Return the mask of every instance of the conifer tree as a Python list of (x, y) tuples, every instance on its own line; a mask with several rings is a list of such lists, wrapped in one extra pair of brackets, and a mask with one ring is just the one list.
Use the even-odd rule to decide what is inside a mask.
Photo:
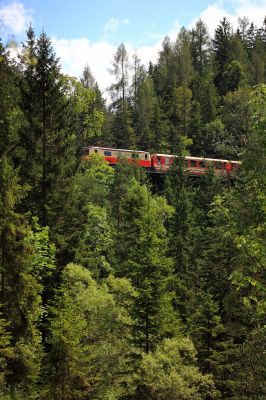
[(41, 299), (42, 286), (32, 271), (32, 263), (33, 248), (31, 244), (31, 232), (25, 216), (18, 212), (18, 207), (25, 194), (26, 188), (20, 185), (17, 171), (7, 157), (3, 156), (0, 162), (0, 179), (1, 183), (0, 194), (0, 258), (1, 286), (0, 295), (2, 316), (8, 324), (8, 329), (11, 334), (10, 343), (14, 350), (14, 356), (8, 360), (7, 373), (7, 384), (13, 394), (18, 391), (26, 397), (35, 392), (37, 382), (40, 372), (40, 367), (42, 356), (41, 338), (37, 323), (42, 314)]
[(177, 321), (172, 309), (171, 302), (172, 295), (168, 288), (170, 283), (172, 268), (171, 259), (166, 255), (167, 249), (167, 238), (164, 223), (171, 210), (163, 198), (154, 198), (146, 186), (142, 186), (133, 179), (121, 204), (121, 219), (118, 239), (121, 243), (117, 261), (117, 275), (128, 277), (136, 290), (137, 295), (132, 312), (133, 322), (133, 338), (138, 347), (147, 353), (153, 350), (156, 344), (163, 338), (176, 332), (177, 326)]
[(208, 34), (207, 27), (203, 21), (200, 18), (196, 23), (195, 28), (192, 29), (191, 36), (191, 50), (192, 60), (193, 66), (196, 72), (198, 72), (200, 76), (204, 75), (208, 69), (210, 61), (210, 38)]
[(148, 151), (152, 150), (155, 143), (153, 127), (152, 122), (154, 121), (155, 107), (155, 102), (156, 102), (153, 84), (150, 79), (146, 79), (142, 84), (139, 89), (139, 93), (136, 108), (136, 120), (135, 127), (137, 135), (138, 145), (139, 148)]
[(8, 51), (3, 46), (0, 39), (0, 110), (1, 114), (0, 127), (0, 158), (5, 154), (13, 160), (16, 160), (17, 156), (17, 150), (19, 139), (19, 130), (25, 122), (21, 111), (19, 107), (19, 103), (20, 95), (18, 85), (19, 73), (15, 67), (13, 62), (11, 62)]
[(171, 167), (168, 186), (168, 196), (170, 204), (173, 206), (174, 211), (169, 221), (169, 234), (170, 238), (169, 245), (169, 252), (174, 261), (175, 287), (176, 296), (175, 301), (176, 306), (182, 318), (185, 319), (187, 315), (187, 308), (189, 301), (193, 280), (192, 278), (193, 272), (190, 267), (190, 259), (193, 246), (192, 235), (192, 213), (191, 194), (188, 188), (186, 173), (184, 169), (184, 160), (182, 156), (178, 156), (174, 161)]
[(43, 226), (50, 226), (53, 239), (58, 245), (58, 251), (62, 250), (61, 246), (65, 247), (64, 228), (63, 216), (66, 212), (66, 207), (70, 197), (71, 181), (75, 165), (74, 159), (75, 149), (75, 137), (71, 131), (68, 103), (65, 93), (64, 82), (61, 75), (58, 61), (52, 48), (51, 41), (43, 31), (36, 41), (32, 27), (27, 32), (27, 42), (24, 48), (23, 58), (21, 62), (23, 70), (22, 91), (22, 106), (27, 122), (27, 126), (21, 130), (21, 143), (22, 155), (21, 160), (23, 180), (32, 186), (26, 199), (25, 206), (37, 216)]
[(176, 71), (177, 77), (177, 86), (185, 86), (185, 87), (189, 86), (193, 73), (193, 68), (191, 52), (191, 32), (182, 27), (179, 32), (176, 42), (174, 46), (174, 53), (177, 60), (177, 67)]
[(220, 25), (216, 28), (215, 32), (215, 36), (213, 41), (215, 60), (215, 77), (214, 81), (220, 95), (226, 94), (223, 87), (223, 74), (227, 65), (231, 60), (231, 27), (229, 23), (225, 17), (220, 23)]

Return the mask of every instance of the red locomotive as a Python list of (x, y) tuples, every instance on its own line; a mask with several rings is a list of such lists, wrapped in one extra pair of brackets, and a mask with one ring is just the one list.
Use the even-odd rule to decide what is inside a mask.
[[(123, 157), (127, 159), (129, 163), (135, 163), (140, 166), (144, 167), (150, 171), (148, 172), (159, 173), (167, 173), (176, 156), (167, 154), (162, 154), (158, 153), (154, 154), (144, 151), (109, 148), (107, 147), (89, 146), (84, 149), (84, 158), (96, 153), (102, 155), (108, 164), (112, 166), (116, 165), (119, 158)], [(204, 174), (208, 166), (212, 166), (213, 170), (220, 175), (235, 175), (240, 163), (239, 161), (232, 161), (221, 159), (216, 159), (196, 157), (186, 156), (184, 159), (185, 164), (184, 168), (192, 175), (200, 175)]]

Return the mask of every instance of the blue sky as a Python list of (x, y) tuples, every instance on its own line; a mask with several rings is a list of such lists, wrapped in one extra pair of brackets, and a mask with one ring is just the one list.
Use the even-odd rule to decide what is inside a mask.
[[(150, 44), (160, 35), (169, 31), (176, 22), (185, 26), (207, 8), (210, 3), (210, 0), (194, 0), (186, 2), (179, 0), (130, 0), (132, 1), (121, 0), (27, 0), (12, 2), (5, 0), (0, 1), (2, 8), (11, 4), (22, 4), (27, 15), (32, 17), (33, 23), (35, 27), (39, 32), (43, 27), (48, 34), (68, 39), (73, 39), (82, 37), (86, 37), (92, 41), (96, 41), (107, 38), (115, 44), (125, 41), (129, 41), (139, 46), (145, 44)], [(227, 10), (230, 5), (228, 1)]]
[(266, 0), (132, 0), (0, 0), (0, 36), (5, 44), (12, 37), (19, 45), (25, 38), (25, 30), (31, 21), (37, 35), (43, 29), (51, 37), (55, 51), (60, 58), (63, 72), (80, 78), (84, 66), (88, 64), (102, 89), (106, 88), (111, 82), (112, 78), (108, 72), (115, 50), (121, 42), (125, 43), (127, 49), (130, 55), (136, 50), (143, 63), (147, 66), (149, 61), (155, 61), (163, 39), (167, 34), (174, 41), (181, 26), (189, 28), (193, 27), (198, 19), (202, 18), (207, 25), (211, 35), (222, 18), (226, 16), (235, 28), (238, 17), (246, 16), (257, 25), (260, 26), (266, 14)]

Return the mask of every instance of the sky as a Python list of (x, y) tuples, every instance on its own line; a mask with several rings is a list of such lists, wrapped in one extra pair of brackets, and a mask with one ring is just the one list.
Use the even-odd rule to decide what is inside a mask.
[(233, 27), (237, 26), (238, 17), (246, 17), (257, 26), (261, 26), (266, 15), (266, 0), (121, 0), (0, 0), (0, 34), (3, 44), (11, 42), (20, 46), (25, 39), (25, 32), (30, 23), (38, 36), (43, 29), (51, 39), (56, 54), (60, 59), (63, 73), (80, 78), (85, 65), (88, 64), (99, 86), (103, 91), (112, 83), (114, 79), (109, 70), (117, 48), (123, 41), (130, 57), (136, 51), (143, 64), (147, 67), (150, 61), (156, 62), (163, 38), (167, 35), (174, 41), (182, 25), (190, 30), (199, 18), (205, 22), (211, 35), (224, 16), (229, 20)]

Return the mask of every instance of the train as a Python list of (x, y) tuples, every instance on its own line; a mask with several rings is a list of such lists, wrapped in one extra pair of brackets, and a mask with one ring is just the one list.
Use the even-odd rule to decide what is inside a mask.
[[(170, 154), (157, 153), (151, 154), (147, 151), (138, 150), (118, 149), (109, 147), (89, 146), (84, 148), (83, 157), (85, 160), (93, 154), (100, 154), (110, 166), (115, 166), (121, 157), (127, 159), (128, 163), (134, 163), (141, 167), (144, 167), (149, 173), (166, 174), (168, 173), (174, 160), (178, 156)], [(184, 168), (190, 174), (196, 176), (203, 175), (210, 166), (216, 174), (226, 176), (232, 177), (236, 176), (239, 167), (241, 163), (240, 161), (236, 161), (221, 159), (216, 159), (199, 157), (183, 156)]]

